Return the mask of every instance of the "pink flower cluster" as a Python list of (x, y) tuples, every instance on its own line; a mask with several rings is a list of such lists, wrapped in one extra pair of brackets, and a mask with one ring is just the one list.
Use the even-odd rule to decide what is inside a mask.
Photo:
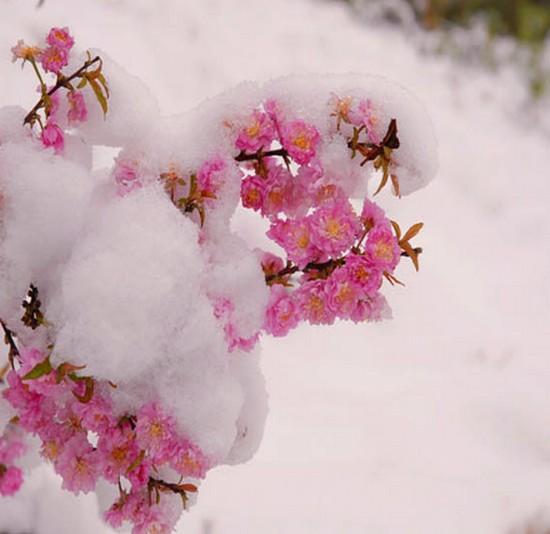
[[(288, 260), (293, 267), (289, 269), (287, 263), (271, 254), (267, 255), (262, 263), (267, 280), (271, 283), (271, 293), (264, 328), (267, 333), (276, 336), (284, 336), (302, 321), (307, 321), (311, 324), (331, 324), (337, 319), (349, 319), (356, 322), (381, 320), (387, 316), (388, 306), (380, 291), (384, 274), (392, 274), (401, 257), (401, 251), (388, 219), (382, 216), (373, 223), (367, 218), (374, 205), (366, 198), (361, 216), (357, 216), (350, 204), (330, 202), (323, 204), (312, 214), (299, 221), (288, 220), (275, 222), (268, 233), (285, 251)], [(289, 273), (301, 272), (293, 287), (289, 284)]]
[[(203, 478), (212, 462), (189, 440), (182, 435), (174, 418), (155, 403), (144, 404), (135, 414), (121, 414), (116, 412), (110, 393), (113, 386), (78, 374), (79, 368), (64, 363), (54, 370), (45, 354), (36, 349), (20, 349), (19, 364), (6, 375), (8, 387), (2, 394), (17, 412), (17, 428), (37, 436), (42, 442), (42, 456), (53, 464), (55, 470), (63, 479), (62, 487), (77, 494), (93, 491), (100, 477), (124, 489), (106, 515), (106, 519), (115, 527), (126, 521), (134, 525), (133, 532), (150, 532), (150, 526), (159, 522), (159, 512), (165, 505), (162, 501), (167, 495), (159, 496), (160, 504), (151, 505), (150, 495), (153, 490), (184, 495), (197, 489), (191, 484), (181, 485), (178, 480)], [(14, 494), (21, 482), (21, 471), (8, 465), (23, 452), (18, 441), (8, 440), (5, 435), (0, 441), (0, 491), (4, 494)], [(170, 531), (180, 514), (171, 514), (174, 523), (160, 533)], [(158, 474), (162, 469), (163, 477), (169, 477), (173, 482), (161, 480)]]
[(69, 33), (67, 28), (52, 28), (46, 38), (46, 42), (48, 46), (44, 48), (40, 56), (41, 65), (46, 72), (51, 72), (58, 75), (61, 69), (68, 65), (70, 51), (74, 44), (74, 40)]
[(370, 142), (374, 145), (379, 145), (381, 140), (379, 130), (378, 132), (379, 122), (370, 99), (362, 99), (356, 103), (352, 97), (341, 98), (333, 94), (331, 103), (335, 111), (333, 114), (337, 120), (337, 128), (339, 131), (343, 123), (350, 125), (357, 128), (365, 128)]
[[(241, 198), (243, 206), (258, 212), (270, 221), (268, 236), (285, 251), (285, 259), (267, 253), (262, 259), (262, 265), (271, 293), (264, 328), (266, 333), (282, 337), (304, 320), (314, 324), (332, 324), (336, 318), (363, 321), (379, 320), (387, 315), (388, 307), (379, 290), (384, 276), (392, 274), (401, 257), (401, 249), (390, 222), (377, 205), (365, 198), (362, 212), (357, 214), (346, 194), (325, 171), (317, 154), (323, 140), (316, 126), (300, 119), (285, 117), (275, 101), (268, 101), (259, 109), (254, 110), (246, 125), (237, 132), (235, 147), (241, 151), (236, 161), (244, 162)], [(338, 132), (341, 122), (366, 130), (370, 144), (380, 143), (375, 128), (377, 121), (369, 100), (362, 100), (355, 106), (352, 99), (337, 100)]]
[[(365, 199), (361, 213), (357, 213), (341, 185), (324, 169), (320, 155), (323, 139), (317, 127), (301, 118), (287, 116), (276, 101), (268, 100), (239, 122), (233, 123), (237, 166), (241, 172), (241, 201), (244, 207), (259, 213), (271, 223), (266, 235), (284, 250), (284, 257), (264, 253), (260, 260), (271, 293), (264, 323), (264, 331), (275, 336), (284, 336), (303, 320), (313, 324), (331, 324), (338, 318), (357, 322), (381, 320), (389, 315), (389, 308), (380, 290), (384, 277), (394, 283), (393, 273), (402, 255), (402, 245), (384, 211), (370, 200)], [(219, 156), (205, 162), (196, 174), (185, 177), (174, 169), (162, 174), (161, 178), (174, 203), (187, 214), (199, 208), (203, 222), (206, 208), (212, 209), (229, 166)], [(366, 135), (365, 149), (379, 148), (380, 138), (377, 131), (378, 120), (370, 100), (332, 97), (331, 106), (337, 123), (332, 135), (343, 135), (352, 151), (351, 136)], [(248, 338), (241, 337), (233, 321), (234, 305), (230, 300), (213, 295), (211, 299), (216, 317), (223, 325), (229, 350), (251, 350), (259, 337), (259, 332)], [(137, 183), (135, 172), (120, 165), (114, 175), (121, 186)]]
[(14, 423), (8, 423), (4, 430), (3, 434), (0, 438), (0, 495), (5, 496), (10, 496), (15, 494), (19, 489), (23, 482), (23, 473), (21, 469), (14, 465), (16, 460), (22, 456), (26, 451), (26, 447), (24, 438), (24, 434), (18, 426)]
[[(68, 110), (65, 117), (61, 116), (61, 109), (58, 92), (51, 92), (55, 86), (46, 88), (42, 79), (40, 79), (40, 87), (45, 102), (46, 120), (41, 133), (42, 144), (46, 147), (52, 147), (56, 154), (62, 154), (65, 144), (65, 133), (60, 124), (66, 122), (70, 128), (87, 121), (88, 112), (83, 94), (71, 85), (65, 86)], [(31, 61), (38, 70), (37, 60), (41, 66), (45, 73), (51, 73), (58, 76), (58, 82), (63, 70), (69, 63), (70, 53), (74, 43), (74, 39), (70, 34), (68, 28), (52, 28), (47, 35), (43, 46), (27, 46), (22, 39), (12, 48), (13, 60)]]

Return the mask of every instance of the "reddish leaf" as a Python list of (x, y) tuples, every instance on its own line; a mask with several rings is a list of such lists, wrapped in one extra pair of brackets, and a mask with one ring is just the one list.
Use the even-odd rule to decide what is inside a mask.
[(391, 223), (393, 227), (398, 241), (402, 240), (401, 239), (401, 230), (397, 222), (390, 220)]
[(410, 228), (409, 228), (403, 238), (403, 241), (409, 241), (418, 234), (423, 227), (425, 225), (421, 222), (415, 224)]

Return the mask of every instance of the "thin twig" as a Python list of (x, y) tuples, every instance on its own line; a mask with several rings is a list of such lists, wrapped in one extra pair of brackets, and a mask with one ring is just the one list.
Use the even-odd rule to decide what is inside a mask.
[(63, 77), (59, 78), (56, 83), (47, 93), (43, 94), (35, 105), (25, 117), (23, 124), (31, 123), (37, 112), (44, 104), (44, 100), (45, 96), (50, 96), (62, 87), (64, 87), (76, 78), (81, 76), (82, 73), (86, 71), (89, 67), (102, 60), (97, 56), (94, 58), (86, 61), (81, 68), (80, 68), (67, 78)]

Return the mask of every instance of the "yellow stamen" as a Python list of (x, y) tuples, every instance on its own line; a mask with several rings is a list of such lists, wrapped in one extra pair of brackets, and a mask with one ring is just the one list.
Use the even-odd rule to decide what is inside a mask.
[(255, 123), (246, 130), (249, 137), (252, 138), (256, 137), (259, 133), (261, 126), (260, 121), (256, 119)]
[(338, 220), (333, 218), (329, 218), (326, 223), (324, 229), (325, 227), (325, 232), (328, 237), (333, 239), (337, 239), (341, 237), (342, 233), (342, 226)]
[(381, 240), (376, 243), (374, 250), (374, 254), (376, 258), (387, 262), (391, 262), (393, 258), (392, 248), (391, 244), (385, 241)]

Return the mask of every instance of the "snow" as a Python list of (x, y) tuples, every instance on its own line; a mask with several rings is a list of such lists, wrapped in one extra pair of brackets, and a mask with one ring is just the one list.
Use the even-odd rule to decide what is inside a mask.
[[(32, 75), (10, 64), (8, 50), (21, 36), (30, 41), (51, 26), (69, 26), (80, 44), (100, 47), (150, 87), (164, 114), (184, 111), (244, 80), (263, 80), (296, 72), (358, 72), (387, 76), (416, 94), (431, 115), (439, 141), (440, 166), (437, 180), (413, 196), (398, 200), (382, 193), (382, 206), (405, 227), (423, 219), (421, 268), (418, 274), (405, 267), (398, 273), (408, 287), (389, 291), (394, 320), (378, 325), (339, 324), (330, 328), (302, 327), (283, 340), (263, 339), (261, 364), (270, 397), (270, 411), (261, 448), (249, 465), (212, 470), (200, 491), (198, 503), (180, 524), (180, 531), (224, 534), (238, 532), (323, 532), (521, 534), (531, 520), (548, 529), (550, 460), (550, 416), (547, 408), (550, 298), (546, 275), (550, 267), (548, 202), (550, 198), (548, 136), (522, 118), (521, 85), (508, 71), (500, 77), (453, 64), (444, 58), (425, 57), (393, 29), (368, 27), (356, 22), (343, 5), (305, 0), (252, 1), (100, 0), (47, 0), (39, 11), (34, 4), (5, 0), (0, 5), (2, 60), (0, 102), (29, 108), (34, 102)], [(0, 521), (20, 522), (22, 532), (32, 527), (37, 534), (82, 531), (101, 532), (91, 500), (58, 493), (59, 484), (46, 469), (38, 470), (26, 490), (35, 507), (32, 517), (19, 518), (14, 498), (1, 503)], [(233, 220), (234, 229), (252, 241), (262, 229), (250, 227), (249, 217)], [(128, 147), (140, 143), (143, 127), (137, 124), (138, 136), (124, 140)], [(147, 104), (142, 113), (157, 113), (154, 104)], [(139, 108), (150, 98), (144, 88)], [(244, 412), (257, 409), (245, 401)]]

